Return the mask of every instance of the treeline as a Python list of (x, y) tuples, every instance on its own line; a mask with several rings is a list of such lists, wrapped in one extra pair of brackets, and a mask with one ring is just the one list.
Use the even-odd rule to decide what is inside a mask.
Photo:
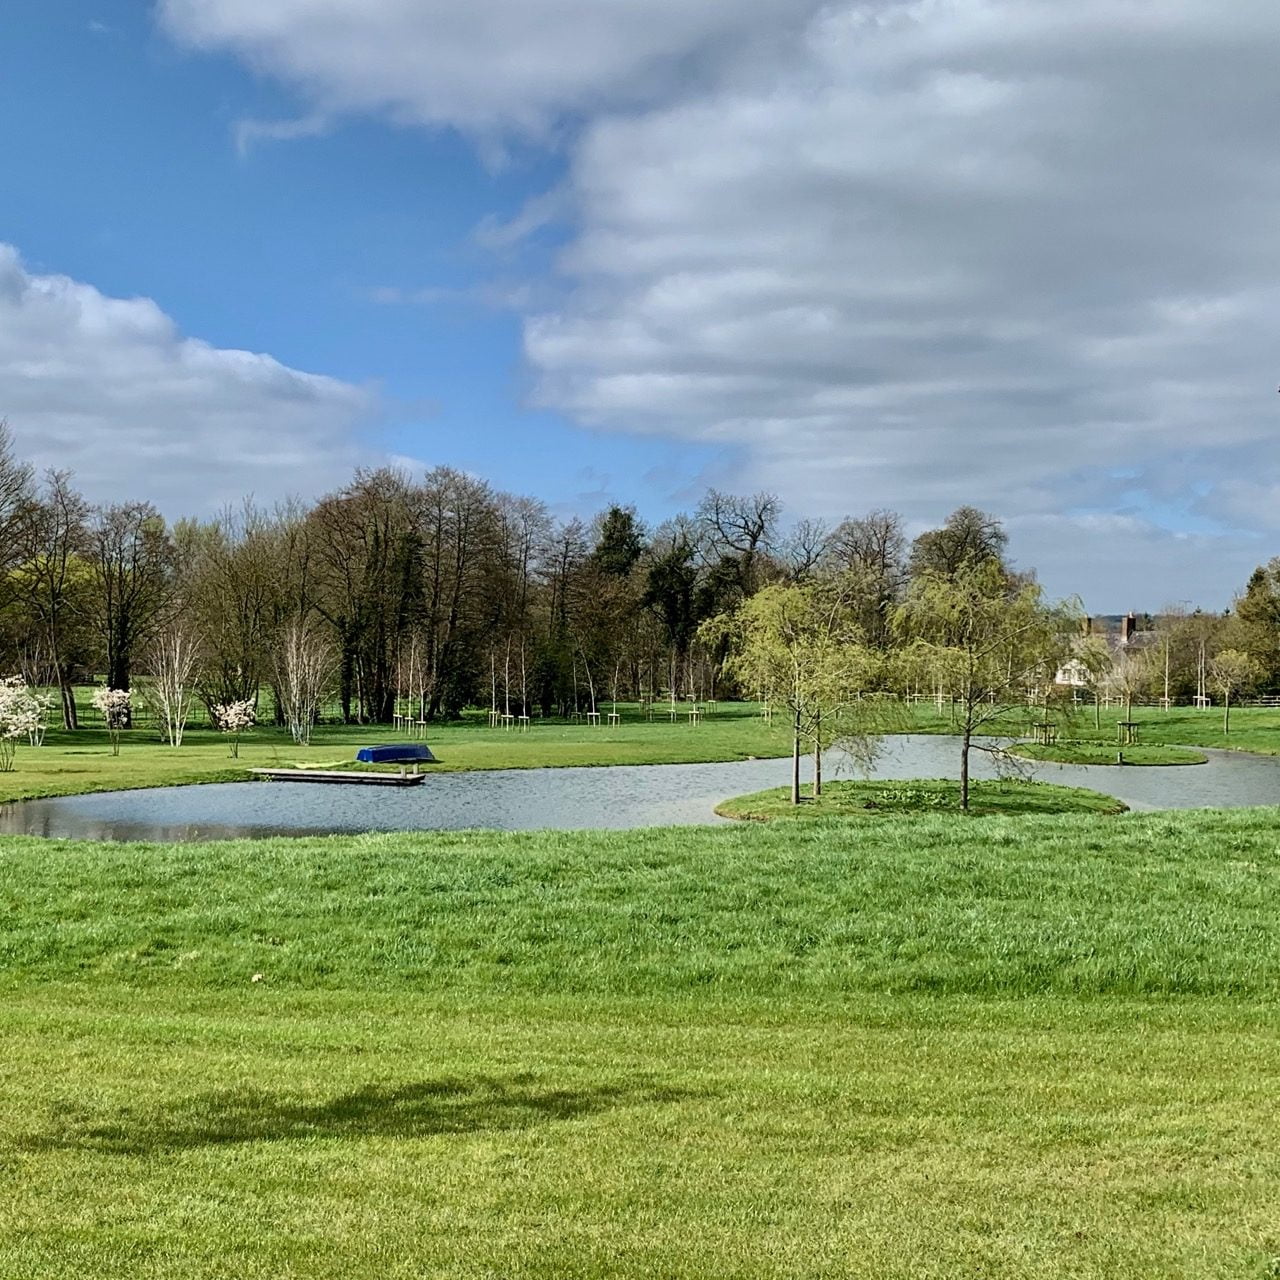
[[(426, 721), (454, 717), (467, 705), (494, 706), (513, 713), (551, 715), (645, 694), (727, 694), (723, 644), (708, 638), (707, 619), (731, 613), (769, 584), (806, 582), (835, 574), (856, 585), (852, 606), (859, 632), (871, 647), (892, 643), (892, 615), (914, 579), (1005, 554), (1007, 538), (998, 520), (965, 506), (938, 528), (908, 542), (900, 517), (883, 510), (829, 526), (808, 519), (786, 524), (776, 497), (708, 492), (694, 510), (649, 528), (632, 509), (613, 506), (590, 521), (555, 519), (541, 500), (497, 491), (482, 480), (443, 466), (416, 478), (395, 470), (360, 471), (346, 487), (310, 505), (286, 504), (267, 511), (250, 504), (212, 520), (182, 519), (170, 526), (149, 501), (90, 506), (64, 471), (37, 478), (14, 454), (8, 431), (0, 424), (0, 668), (61, 692), (63, 723), (76, 728), (75, 683), (100, 675), (111, 688), (128, 689), (180, 641), (195, 650), (193, 684), (209, 708), (273, 693), (272, 707), (287, 705), (281, 649), (303, 635), (331, 654), (335, 694), (344, 719), (385, 723), (407, 701)], [(1250, 610), (1267, 593), (1269, 671), (1280, 676), (1280, 567), (1274, 564), (1246, 594)]]

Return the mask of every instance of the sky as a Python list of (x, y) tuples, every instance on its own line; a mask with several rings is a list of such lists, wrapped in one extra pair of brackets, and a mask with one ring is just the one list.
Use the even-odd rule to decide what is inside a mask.
[(243, 498), (313, 497), (343, 484), (356, 466), (457, 467), (545, 501), (562, 517), (630, 502), (652, 523), (692, 506), (706, 488), (777, 492), (790, 520), (900, 510), (914, 534), (968, 502), (1004, 520), (1016, 562), (1097, 614), (1181, 603), (1224, 609), (1255, 565), (1280, 552), (1280, 92), (1280, 6), (1268, 0), (516, 0), (5, 0), (0, 26), (0, 414), (36, 466), (69, 468), (92, 501), (148, 498), (170, 514), (210, 514)]

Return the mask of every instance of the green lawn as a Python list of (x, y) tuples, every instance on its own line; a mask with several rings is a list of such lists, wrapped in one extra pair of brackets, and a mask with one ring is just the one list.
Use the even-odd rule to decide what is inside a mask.
[[(780, 787), (730, 799), (715, 807), (718, 814), (729, 818), (763, 821), (820, 821), (830, 819), (868, 819), (911, 813), (961, 813), (960, 784), (949, 779), (895, 781), (840, 780), (825, 782), (820, 798), (805, 794), (799, 806), (791, 803), (789, 787)], [(1067, 787), (1028, 780), (972, 780), (970, 790), (970, 816), (1078, 813), (1121, 813), (1128, 807), (1114, 798), (1088, 789)]]
[(942, 814), (847, 822), (613, 833), (421, 834), (163, 847), (4, 840), (0, 847), (0, 1272), (7, 1277), (737, 1277), (1265, 1278), (1280, 1255), (1280, 1012), (1280, 810), (1185, 814), (989, 818), (970, 824)]
[[(279, 729), (261, 727), (242, 740), (238, 760), (229, 759), (226, 739), (209, 729), (190, 732), (179, 749), (170, 748), (150, 728), (126, 732), (118, 758), (113, 756), (104, 730), (52, 731), (41, 748), (18, 747), (15, 771), (0, 774), (0, 800), (247, 778), (250, 767), (352, 767), (358, 746), (403, 740), (390, 726), (325, 726), (318, 729), (309, 747), (298, 747)], [(490, 729), (484, 717), (430, 727), (426, 740), (440, 763), (424, 767), (431, 771), (587, 765), (690, 763), (785, 755), (791, 749), (781, 717), (766, 725), (752, 704), (724, 704), (697, 726), (684, 719), (672, 723), (664, 711), (650, 722), (634, 707), (624, 707), (622, 724), (602, 727), (538, 720), (528, 733)]]
[[(1168, 709), (1138, 706), (1132, 710), (1142, 743), (1174, 744), (1249, 751), (1264, 754), (1280, 754), (1280, 708), (1232, 708), (1230, 735), (1223, 735), (1221, 707), (1202, 709), (1177, 706)], [(1081, 741), (1095, 741), (1114, 746), (1117, 741), (1117, 723), (1127, 717), (1122, 706), (1101, 710), (1100, 727), (1096, 727), (1093, 707), (1078, 707), (1068, 713), (1053, 711), (1050, 718), (1060, 725), (1061, 737)], [(910, 708), (905, 727), (911, 732), (948, 733), (955, 731), (949, 712), (938, 713), (933, 703), (919, 703)], [(1021, 712), (983, 727), (983, 733), (1018, 737), (1031, 736), (1031, 724), (1044, 718), (1042, 713)]]
[(1202, 751), (1184, 747), (1156, 744), (1143, 744), (1119, 747), (1113, 743), (1102, 742), (1060, 741), (1051, 745), (1031, 743), (1019, 743), (1011, 749), (1011, 754), (1035, 761), (1098, 766), (1179, 766), (1204, 764), (1208, 758)]

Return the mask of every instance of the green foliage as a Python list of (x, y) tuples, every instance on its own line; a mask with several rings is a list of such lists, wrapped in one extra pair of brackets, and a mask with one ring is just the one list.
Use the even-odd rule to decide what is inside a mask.
[(602, 573), (616, 577), (626, 577), (636, 565), (644, 551), (643, 533), (634, 510), (613, 505), (602, 518), (596, 544), (591, 554), (592, 564)]
[(1270, 688), (1280, 686), (1280, 556), (1255, 569), (1249, 580), (1244, 593), (1236, 602), (1235, 609), (1238, 631), (1237, 644), (1253, 656), (1260, 666), (1260, 677)]
[(1038, 584), (1013, 580), (998, 559), (964, 559), (952, 573), (925, 572), (914, 579), (894, 619), (902, 647), (898, 662), (899, 679), (926, 680), (953, 699), (958, 711), (956, 728), (961, 737), (960, 757), (961, 805), (969, 807), (969, 758), (973, 736), (982, 726), (1007, 714), (1011, 706), (1026, 705), (1050, 695), (1056, 671), (1070, 652), (1070, 637), (1079, 631), (1079, 616), (1071, 606), (1045, 604)]
[(863, 647), (839, 591), (826, 584), (775, 584), (759, 590), (725, 624), (730, 630), (735, 645), (726, 667), (748, 687), (761, 691), (769, 699), (787, 706), (806, 728), (822, 711), (844, 703), (873, 683), (876, 657)]
[(858, 582), (853, 574), (811, 582), (768, 585), (742, 603), (732, 615), (719, 616), (704, 627), (703, 634), (713, 640), (723, 637), (730, 647), (725, 672), (765, 699), (787, 710), (793, 741), (792, 802), (799, 800), (798, 764), (802, 740), (810, 743), (817, 757), (836, 740), (865, 767), (873, 761), (879, 736), (887, 726), (886, 708), (876, 700), (862, 697), (877, 684), (884, 656), (866, 645), (857, 623)]

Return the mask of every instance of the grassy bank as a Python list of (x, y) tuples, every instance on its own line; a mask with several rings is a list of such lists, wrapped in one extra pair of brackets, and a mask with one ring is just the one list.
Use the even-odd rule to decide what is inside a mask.
[(10, 839), (0, 849), (0, 899), (5, 905), (0, 977), (235, 988), (259, 971), (273, 985), (620, 995), (713, 992), (795, 997), (890, 991), (982, 995), (1280, 995), (1280, 907), (1275, 809), (1212, 814), (955, 820), (954, 815), (916, 816), (867, 824), (833, 823), (601, 832), (387, 834), (177, 846), (101, 845)]
[(1280, 811), (956, 821), (946, 815), (786, 826), (580, 834), (436, 834), (166, 847), (0, 841), (0, 1275), (112, 1277), (811, 1277), (1263, 1277), (1280, 1248), (1274, 1208), (1279, 1179)]
[(1071, 741), (1060, 741), (1051, 745), (1032, 743), (1021, 743), (1011, 748), (1011, 754), (1034, 761), (1097, 766), (1148, 766), (1152, 767), (1196, 765), (1206, 763), (1208, 756), (1192, 748), (1154, 744), (1118, 747), (1114, 743)]
[[(915, 813), (961, 813), (960, 784), (950, 779), (912, 780), (894, 781), (838, 780), (825, 783), (820, 798), (804, 795), (799, 806), (791, 803), (789, 787), (775, 788), (727, 800), (716, 807), (716, 813), (728, 818), (759, 821), (818, 821), (843, 818), (868, 819)], [(970, 816), (1087, 813), (1115, 815), (1128, 807), (1114, 798), (1088, 789), (1067, 787), (1013, 778), (1009, 780), (974, 780), (970, 788)]]

